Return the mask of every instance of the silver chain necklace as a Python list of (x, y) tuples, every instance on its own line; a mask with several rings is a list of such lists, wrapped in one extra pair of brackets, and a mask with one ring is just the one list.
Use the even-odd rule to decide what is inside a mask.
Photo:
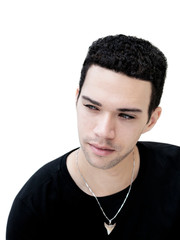
[(129, 195), (131, 190), (134, 177), (135, 163), (134, 149), (133, 152), (133, 168), (132, 172), (131, 181), (129, 187), (129, 189), (123, 202), (117, 212), (114, 216), (113, 218), (109, 219), (103, 209), (98, 199), (95, 194), (90, 187), (83, 176), (79, 168), (78, 161), (79, 154), (79, 150), (78, 149), (76, 156), (76, 162), (78, 171), (82, 179), (90, 193), (91, 193), (96, 200), (103, 214), (108, 221), (109, 223), (104, 222), (104, 227), (106, 228), (108, 236), (110, 234), (115, 227), (116, 225), (116, 223), (112, 224), (111, 223), (117, 216), (120, 212), (124, 205)]

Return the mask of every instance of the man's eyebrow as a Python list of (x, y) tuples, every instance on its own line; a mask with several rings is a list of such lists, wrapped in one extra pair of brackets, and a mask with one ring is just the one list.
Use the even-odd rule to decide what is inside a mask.
[[(118, 108), (117, 111), (124, 112), (131, 112), (142, 113), (142, 110), (137, 108)], [(82, 97), (83, 99), (88, 101), (95, 105), (102, 107), (102, 104), (98, 102), (97, 101), (90, 98), (91, 97), (85, 96), (83, 95)]]
[(137, 108), (118, 108), (117, 111), (126, 112), (131, 112), (142, 113), (142, 110)]
[(100, 106), (101, 108), (102, 104), (86, 96), (82, 96), (83, 99), (88, 101), (95, 105)]

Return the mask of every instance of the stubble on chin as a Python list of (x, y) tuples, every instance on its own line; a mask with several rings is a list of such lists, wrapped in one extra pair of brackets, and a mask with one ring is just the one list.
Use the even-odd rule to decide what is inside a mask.
[[(132, 153), (134, 148), (133, 148), (126, 153), (123, 154), (123, 156), (120, 152), (120, 151), (115, 150), (117, 154), (118, 155), (111, 158), (113, 159), (108, 159), (108, 157), (104, 157), (98, 156), (94, 157), (94, 160), (92, 155), (91, 157), (90, 154), (88, 150), (81, 144), (81, 148), (84, 156), (86, 160), (89, 164), (90, 165), (98, 169), (107, 170), (112, 168), (116, 166), (125, 159), (128, 155)], [(97, 162), (95, 162), (95, 158), (97, 157)], [(112, 146), (111, 144), (111, 146), (109, 145), (111, 148)]]

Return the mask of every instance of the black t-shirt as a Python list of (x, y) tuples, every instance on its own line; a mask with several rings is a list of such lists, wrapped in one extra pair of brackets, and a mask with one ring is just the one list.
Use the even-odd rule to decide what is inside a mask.
[[(129, 240), (135, 239), (142, 240), (179, 239), (180, 235), (179, 231), (180, 227), (180, 148), (172, 145), (166, 144), (147, 142), (138, 142), (137, 144), (140, 154), (140, 168), (138, 176), (134, 182), (129, 196), (123, 208), (114, 221), (116, 226), (109, 236), (103, 224), (107, 221), (101, 211), (94, 197), (88, 195), (78, 188), (71, 177), (67, 169), (66, 162), (67, 157), (72, 151), (57, 159), (47, 164), (35, 173), (20, 191), (14, 201), (9, 217), (7, 227), (7, 240), (32, 240), (79, 239), (114, 239)], [(113, 217), (121, 205), (127, 193), (128, 188), (120, 192), (106, 197), (100, 197), (98, 198), (105, 212), (109, 218)]]

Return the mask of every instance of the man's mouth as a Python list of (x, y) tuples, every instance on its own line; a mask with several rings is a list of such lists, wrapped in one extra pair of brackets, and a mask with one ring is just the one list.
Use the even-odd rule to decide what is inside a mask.
[(90, 147), (94, 154), (98, 155), (99, 156), (107, 156), (113, 153), (115, 150), (107, 146), (104, 146), (96, 144), (89, 144)]

